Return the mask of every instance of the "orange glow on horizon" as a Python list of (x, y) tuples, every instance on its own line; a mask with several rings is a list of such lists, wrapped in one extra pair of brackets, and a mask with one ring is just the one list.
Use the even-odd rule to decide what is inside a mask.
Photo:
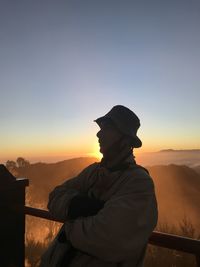
[[(102, 155), (99, 151), (99, 145), (95, 136), (86, 135), (88, 136), (83, 136), (75, 140), (64, 140), (60, 139), (52, 140), (52, 142), (47, 142), (42, 144), (42, 142), (37, 143), (37, 141), (25, 143), (24, 144), (16, 142), (9, 145), (9, 147), (2, 147), (1, 151), (0, 160), (3, 163), (8, 160), (12, 160), (16, 161), (17, 157), (22, 157), (32, 162), (56, 162), (69, 159), (81, 157), (94, 157), (98, 160), (102, 159)], [(159, 142), (154, 140), (150, 142), (148, 139), (142, 138), (143, 142), (143, 146), (138, 149), (134, 149), (134, 155), (136, 156), (143, 157), (143, 154), (151, 152), (157, 152), (164, 149), (191, 149), (191, 146), (186, 144), (181, 146), (181, 145), (174, 142), (164, 142), (164, 140), (159, 140)], [(198, 148), (193, 146), (192, 148)]]
[(102, 157), (102, 155), (99, 150), (99, 146), (97, 142), (95, 142), (93, 146), (92, 151), (91, 153), (88, 153), (88, 155), (96, 158), (100, 160)]

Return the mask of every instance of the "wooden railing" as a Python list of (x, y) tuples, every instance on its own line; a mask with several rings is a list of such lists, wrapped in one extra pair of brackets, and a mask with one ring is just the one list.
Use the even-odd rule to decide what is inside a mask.
[[(149, 240), (149, 243), (153, 245), (166, 248), (194, 254), (198, 257), (200, 254), (200, 240), (193, 239), (175, 235), (163, 233), (163, 232), (154, 231), (151, 236)], [(62, 223), (62, 221), (57, 220), (53, 218), (47, 210), (43, 210), (25, 206), (25, 213), (28, 215), (35, 216), (41, 218), (43, 218), (49, 220), (57, 221)]]
[[(2, 165), (0, 165), (0, 208), (1, 212), (0, 229), (1, 247), (0, 251), (1, 267), (24, 267), (25, 252), (25, 244), (24, 240), (25, 230), (25, 215), (29, 215), (56, 221), (54, 218), (52, 218), (48, 211), (25, 206), (25, 189), (28, 184), (28, 179), (17, 179), (9, 173), (7, 169)], [(165, 248), (172, 249), (193, 254), (196, 258), (197, 266), (200, 267), (200, 240), (193, 239), (175, 235), (154, 231), (149, 239), (149, 243), (153, 245)]]

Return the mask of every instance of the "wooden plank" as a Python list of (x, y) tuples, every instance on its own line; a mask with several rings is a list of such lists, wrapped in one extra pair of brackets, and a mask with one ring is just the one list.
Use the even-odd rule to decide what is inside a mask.
[(25, 214), (32, 216), (33, 216), (45, 219), (59, 222), (63, 223), (63, 221), (61, 221), (52, 217), (49, 212), (49, 211), (41, 209), (38, 209), (27, 206), (25, 206), (24, 209)]
[[(170, 249), (172, 249), (189, 253), (196, 254), (200, 254), (200, 240), (193, 239), (181, 236), (180, 236), (154, 231), (151, 236), (149, 240), (150, 244)], [(54, 218), (53, 218), (47, 210), (37, 209), (31, 207), (25, 206), (25, 214), (42, 218), (49, 220), (57, 221), (62, 223), (63, 222)]]
[(149, 242), (150, 244), (162, 247), (176, 250), (194, 254), (198, 254), (200, 251), (200, 240), (198, 240), (181, 236), (174, 235), (160, 232), (154, 231), (152, 234), (152, 235), (149, 240)]

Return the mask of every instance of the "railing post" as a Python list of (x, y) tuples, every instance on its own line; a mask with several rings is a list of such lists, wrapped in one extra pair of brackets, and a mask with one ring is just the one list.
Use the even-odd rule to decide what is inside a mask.
[(25, 200), (25, 188), (28, 184), (28, 179), (17, 179), (7, 170), (5, 166), (1, 164), (0, 167), (0, 212), (1, 216), (0, 221), (0, 240), (1, 244), (0, 255), (0, 265), (4, 267), (24, 267), (25, 246), (24, 242), (25, 226), (25, 216), (24, 212)]
[(196, 253), (196, 257), (197, 267), (200, 267), (200, 253), (197, 255)]

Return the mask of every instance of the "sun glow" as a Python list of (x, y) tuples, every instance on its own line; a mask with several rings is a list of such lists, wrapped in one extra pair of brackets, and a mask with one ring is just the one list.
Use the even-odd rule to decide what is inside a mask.
[(93, 146), (92, 152), (90, 153), (88, 153), (88, 155), (96, 158), (99, 160), (101, 160), (102, 156), (102, 155), (99, 150), (99, 146), (97, 142), (95, 142), (95, 144)]

